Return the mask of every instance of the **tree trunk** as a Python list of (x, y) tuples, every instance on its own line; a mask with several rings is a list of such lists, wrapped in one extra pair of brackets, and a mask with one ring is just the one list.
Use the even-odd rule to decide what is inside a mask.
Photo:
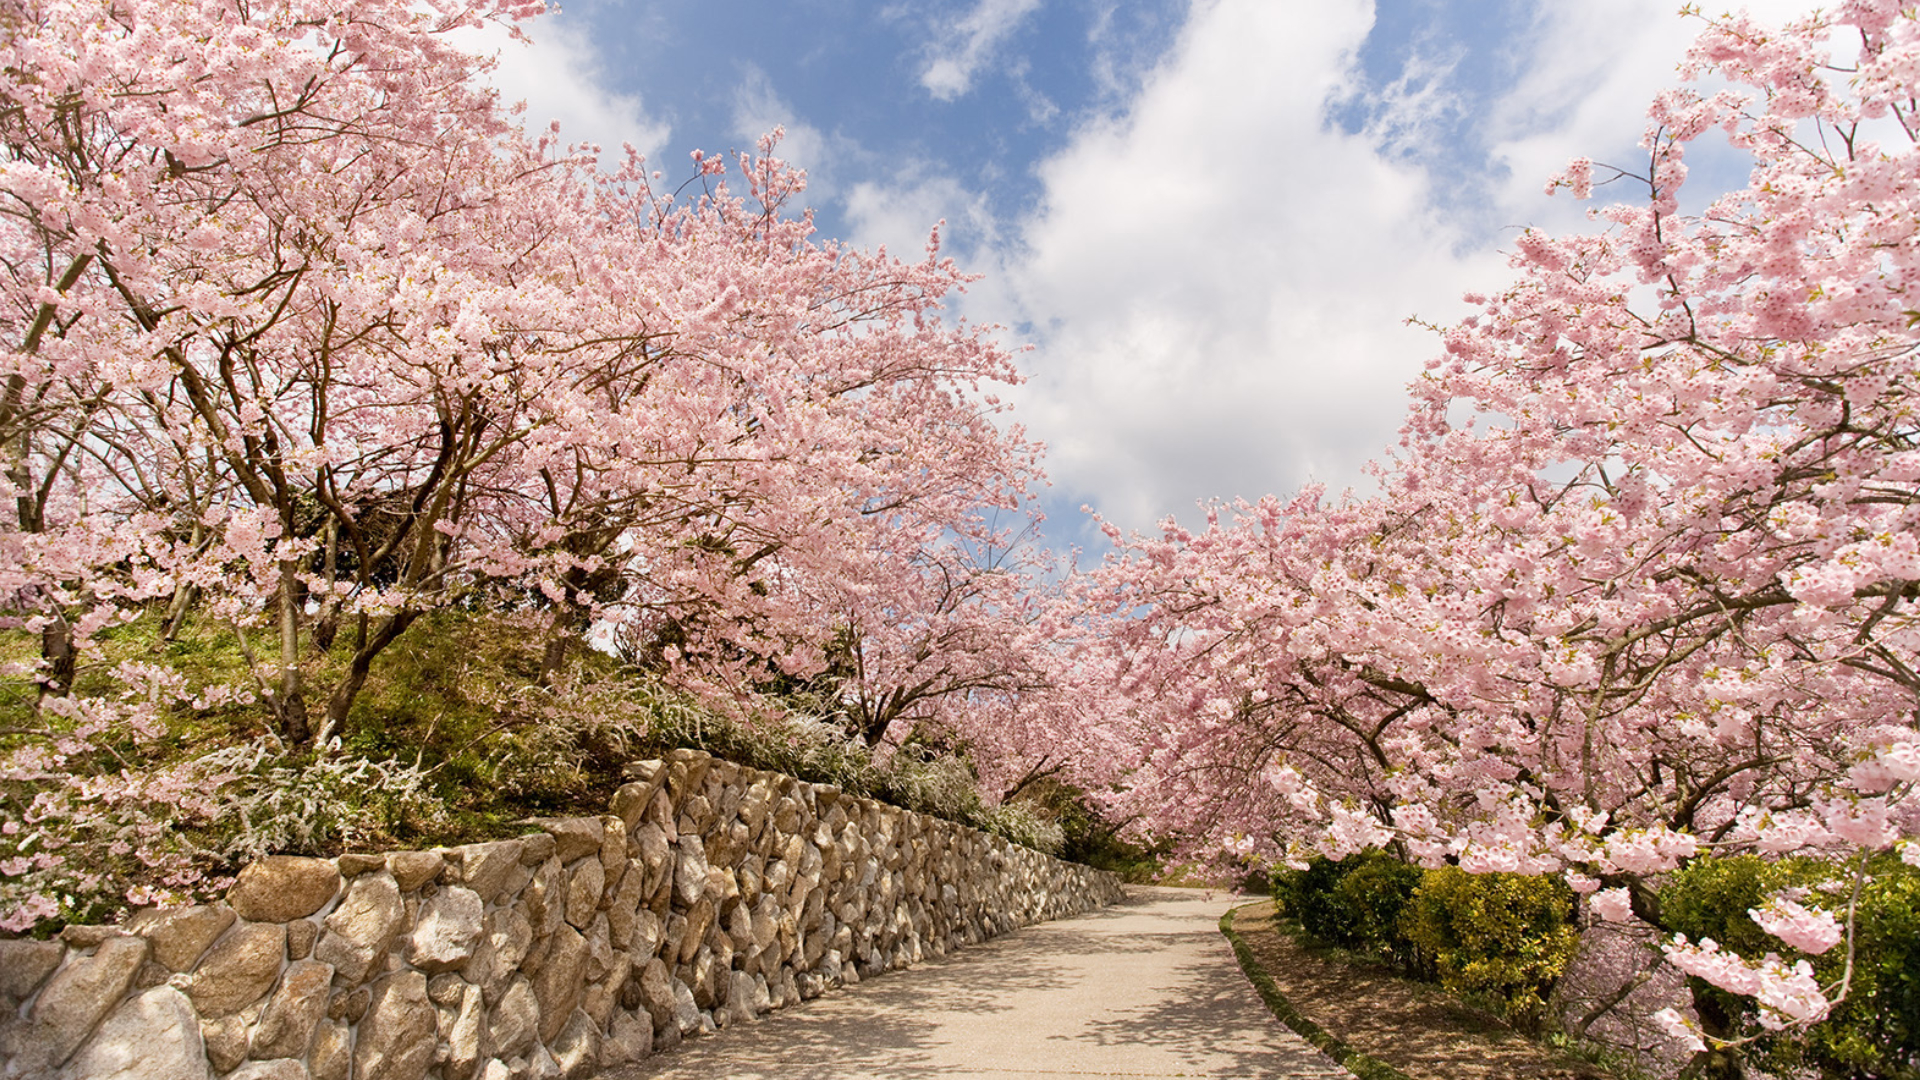
[(76, 671), (76, 654), (73, 646), (71, 625), (56, 609), (51, 623), (42, 630), (42, 657), (47, 663), (46, 675), (40, 684), (39, 697), (64, 697), (69, 694)]
[(299, 620), (302, 597), (297, 576), (297, 564), (289, 561), (280, 563), (279, 609), (280, 675), (276, 706), (282, 736), (289, 744), (302, 745), (312, 741), (312, 732), (306, 713), (299, 649)]
[(368, 677), (372, 660), (398, 637), (421, 613), (417, 611), (404, 610), (381, 619), (370, 635), (366, 634), (352, 659), (347, 673), (331, 694), (319, 737), (322, 742), (347, 733), (347, 722), (352, 706)]
[(325, 529), (324, 561), (322, 571), (322, 578), (327, 590), (312, 628), (310, 637), (315, 650), (321, 653), (330, 652), (337, 635), (340, 609), (340, 602), (335, 592), (339, 531), (339, 523), (337, 517), (329, 517)]
[[(1683, 1072), (1683, 1076), (1709, 1080), (1745, 1080), (1747, 1075), (1739, 1048), (1723, 1049), (1711, 1046), (1707, 1049), (1696, 1053)], [(1710, 1044), (1716, 1039), (1725, 1040), (1736, 1036), (1734, 1018), (1729, 1016), (1711, 990), (1702, 988), (1696, 978), (1688, 978), (1695, 1011)]]
[(541, 687), (550, 687), (552, 679), (563, 667), (568, 657), (573, 634), (568, 627), (557, 626), (550, 633), (543, 652), (542, 660), (537, 682)]
[(161, 640), (170, 643), (176, 639), (181, 630), (187, 613), (191, 608), (197, 592), (196, 586), (188, 582), (181, 582), (176, 588), (168, 606), (161, 628)]

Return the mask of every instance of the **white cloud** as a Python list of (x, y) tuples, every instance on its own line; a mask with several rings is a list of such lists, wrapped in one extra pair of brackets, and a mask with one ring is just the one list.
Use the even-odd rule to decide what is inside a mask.
[(979, 0), (978, 4), (964, 16), (944, 22), (936, 30), (937, 37), (927, 47), (927, 61), (921, 72), (921, 83), (937, 100), (950, 101), (967, 93), (978, 70), (993, 58), (996, 49), (1026, 17), (1040, 7), (1040, 0)]
[(1340, 487), (1365, 482), (1359, 466), (1391, 444), (1405, 408), (1404, 386), (1436, 344), (1402, 321), (1415, 313), (1441, 322), (1459, 315), (1458, 293), (1499, 275), (1499, 256), (1453, 254), (1462, 237), (1430, 208), (1428, 179), (1415, 168), (1388, 160), (1370, 140), (1329, 129), (1322, 118), (1372, 20), (1370, 5), (1354, 0), (1303, 7), (1252, 0), (1227, 0), (1196, 9), (1181, 39), (1123, 118), (1090, 126), (1041, 170), (1047, 196), (1005, 269), (1001, 306), (1030, 323), (1041, 341), (1032, 383), (1019, 397), (1023, 421), (1050, 444), (1049, 470), (1070, 498), (1085, 498), (1126, 527), (1144, 527), (1165, 513), (1189, 517), (1197, 499), (1289, 490), (1312, 478)]
[(885, 246), (891, 254), (911, 261), (921, 257), (932, 229), (944, 219), (948, 224), (942, 235), (943, 247), (951, 251), (955, 248), (976, 257), (989, 250), (997, 238), (997, 225), (984, 197), (923, 159), (898, 155), (884, 156), (868, 150), (847, 135), (826, 132), (801, 118), (793, 106), (781, 97), (764, 72), (751, 68), (735, 93), (732, 122), (734, 136), (749, 143), (778, 126), (786, 131), (778, 155), (808, 172), (807, 202), (815, 207), (837, 202), (844, 214), (849, 231), (839, 239), (866, 250)]
[[(1679, 84), (1678, 68), (1690, 44), (1705, 25), (1700, 19), (1677, 17), (1673, 0), (1542, 0), (1530, 40), (1522, 44), (1534, 61), (1487, 121), (1488, 131), (1517, 133), (1494, 146), (1493, 159), (1510, 170), (1502, 201), (1525, 205), (1569, 159), (1579, 155), (1644, 174), (1647, 154), (1640, 146), (1648, 104), (1660, 89)], [(1732, 154), (1714, 155), (1715, 142), (1707, 141), (1691, 157), (1696, 188), (1742, 184), (1746, 179), (1747, 161)], [(1809, 0), (1743, 0), (1741, 6), (1762, 23), (1776, 25), (1808, 13)], [(1558, 230), (1585, 227), (1583, 207), (1563, 198), (1536, 223)], [(1640, 197), (1643, 191), (1622, 191), (1618, 198)], [(1603, 189), (1596, 198), (1606, 202), (1610, 194)]]
[[(1198, 499), (1289, 492), (1308, 480), (1368, 489), (1364, 465), (1394, 444), (1408, 404), (1405, 388), (1440, 347), (1432, 335), (1403, 323), (1410, 314), (1445, 325), (1468, 313), (1459, 295), (1496, 287), (1513, 275), (1502, 252), (1520, 225), (1585, 231), (1587, 204), (1543, 196), (1544, 181), (1578, 153), (1630, 165), (1652, 95), (1676, 82), (1675, 67), (1702, 23), (1673, 16), (1673, 0), (1548, 0), (1519, 49), (1529, 58), (1526, 71), (1480, 122), (1511, 177), (1491, 188), (1491, 218), (1506, 227), (1488, 240), (1439, 212), (1441, 186), (1469, 179), (1423, 172), (1422, 120), (1460, 105), (1428, 90), (1452, 57), (1440, 48), (1397, 91), (1401, 111), (1352, 136), (1326, 123), (1326, 104), (1347, 92), (1374, 14), (1367, 0), (1288, 6), (1264, 0), (1224, 0), (1195, 6), (1180, 39), (1120, 118), (1092, 122), (1040, 168), (1046, 194), (973, 312), (1030, 326), (1039, 347), (1026, 364), (1034, 379), (1017, 397), (1023, 422), (1049, 445), (1049, 471), (1066, 499), (1085, 500), (1127, 528), (1145, 527), (1170, 512), (1190, 521)], [(1696, 154), (1695, 179), (1703, 189), (1745, 183), (1745, 165), (1729, 152)], [(1805, 12), (1805, 0), (1762, 0), (1753, 14), (1770, 23)]]
[(941, 246), (950, 252), (955, 246), (970, 254), (989, 250), (998, 238), (997, 225), (983, 194), (971, 191), (952, 177), (910, 165), (890, 177), (856, 182), (846, 193), (842, 204), (852, 232), (846, 239), (863, 249), (885, 246), (892, 255), (911, 261), (921, 257), (933, 226), (945, 220)]
[(657, 158), (670, 136), (671, 126), (661, 118), (648, 115), (638, 96), (609, 91), (607, 77), (593, 44), (582, 29), (550, 15), (524, 25), (528, 41), (514, 41), (506, 29), (492, 24), (481, 30), (464, 32), (463, 46), (481, 54), (497, 56), (498, 65), (490, 78), (506, 107), (524, 101), (527, 107), (522, 119), (529, 134), (538, 136), (554, 119), (560, 122), (562, 139), (570, 143), (593, 143), (602, 147), (605, 155), (617, 156), (623, 143), (630, 144), (651, 159)]

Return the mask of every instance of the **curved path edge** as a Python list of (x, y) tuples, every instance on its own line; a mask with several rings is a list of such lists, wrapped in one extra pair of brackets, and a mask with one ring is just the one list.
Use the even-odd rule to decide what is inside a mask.
[(1221, 916), (1218, 927), (1231, 945), (1242, 970), (1272, 1014), (1302, 1038), (1362, 1080), (1411, 1080), (1406, 1074), (1348, 1045), (1299, 1011), (1281, 992), (1233, 925), (1235, 915), (1246, 908), (1258, 906), (1262, 901), (1233, 908)]

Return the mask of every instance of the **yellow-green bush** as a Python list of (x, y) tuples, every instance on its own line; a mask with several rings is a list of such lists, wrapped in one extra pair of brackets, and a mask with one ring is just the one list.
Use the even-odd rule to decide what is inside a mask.
[(1575, 952), (1579, 932), (1573, 923), (1574, 896), (1560, 878), (1506, 873), (1469, 874), (1452, 866), (1426, 871), (1402, 915), (1401, 931), (1436, 973), (1443, 987), (1491, 1006), (1516, 1025), (1537, 1029), (1547, 1016), (1547, 1001), (1554, 985)]

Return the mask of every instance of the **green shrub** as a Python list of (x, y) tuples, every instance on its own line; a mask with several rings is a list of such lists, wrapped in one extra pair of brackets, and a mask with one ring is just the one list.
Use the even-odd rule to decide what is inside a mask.
[(1298, 920), (1309, 934), (1344, 948), (1371, 953), (1404, 967), (1416, 964), (1413, 946), (1401, 931), (1402, 911), (1422, 879), (1422, 871), (1382, 851), (1370, 850), (1335, 861), (1318, 856), (1302, 871), (1286, 870), (1274, 874), (1273, 893), (1290, 916)]
[[(1849, 997), (1836, 1008), (1829, 1022), (1813, 1029), (1809, 1057), (1828, 1074), (1857, 1078), (1872, 1076), (1913, 1080), (1920, 1077), (1920, 870), (1886, 854), (1872, 866), (1874, 877), (1863, 890), (1856, 912), (1855, 966)], [(1816, 970), (1838, 977), (1845, 959), (1838, 948), (1824, 964), (1816, 962)]]
[(1573, 922), (1574, 896), (1560, 878), (1506, 873), (1470, 874), (1450, 866), (1427, 871), (1402, 915), (1402, 931), (1436, 973), (1443, 988), (1486, 1005), (1517, 1026), (1536, 1031), (1546, 1019), (1549, 994), (1575, 952), (1579, 933)]
[[(1732, 1033), (1757, 1036), (1748, 1053), (1772, 1071), (1816, 1068), (1823, 1076), (1851, 1080), (1920, 1078), (1920, 871), (1889, 854), (1875, 859), (1855, 912), (1855, 965), (1849, 993), (1824, 1023), (1814, 1026), (1803, 1037), (1769, 1035), (1757, 1025), (1755, 1002), (1689, 978), (1697, 1004), (1723, 1015)], [(1779, 953), (1788, 963), (1807, 958), (1823, 988), (1839, 981), (1846, 967), (1844, 943), (1818, 957), (1798, 953), (1761, 929), (1747, 914), (1779, 890), (1809, 889), (1802, 903), (1826, 908), (1843, 920), (1850, 890), (1823, 891), (1822, 883), (1852, 879), (1848, 869), (1817, 859), (1768, 860), (1747, 855), (1698, 859), (1672, 875), (1660, 891), (1662, 918), (1668, 929), (1698, 940), (1706, 936), (1745, 956)]]

